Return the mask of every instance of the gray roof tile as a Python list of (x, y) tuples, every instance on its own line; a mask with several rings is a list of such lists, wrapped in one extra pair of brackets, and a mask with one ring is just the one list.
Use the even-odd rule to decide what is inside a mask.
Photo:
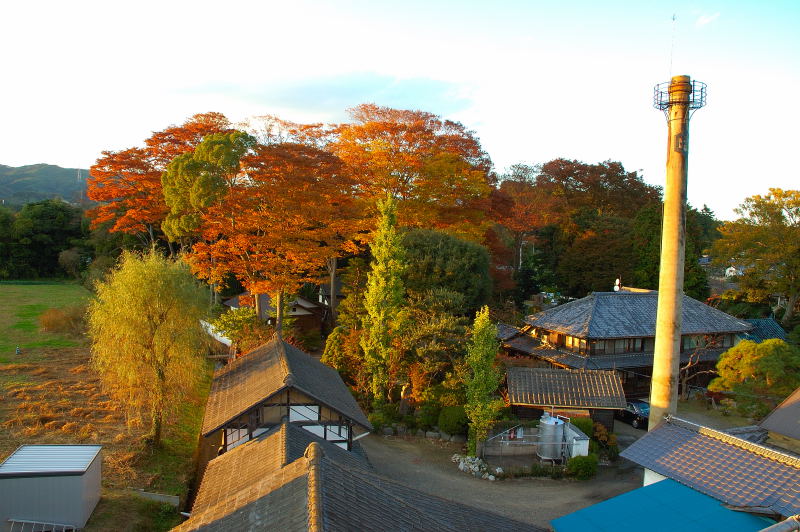
[[(634, 368), (639, 367), (653, 367), (653, 353), (631, 353), (612, 355), (583, 355), (567, 351), (562, 351), (542, 344), (539, 340), (524, 334), (502, 343), (504, 347), (542, 359), (557, 365), (575, 369), (595, 369), (600, 370)], [(698, 361), (705, 362), (716, 362), (724, 349), (706, 349), (698, 352)], [(693, 353), (684, 351), (681, 355), (681, 363), (687, 363)]]
[(237, 359), (215, 372), (207, 403), (202, 429), (203, 435), (208, 435), (254, 406), (286, 388), (295, 388), (342, 414), (363, 427), (371, 429), (371, 425), (336, 370), (274, 336), (272, 340)]
[(770, 339), (780, 339), (786, 341), (786, 332), (777, 321), (771, 318), (765, 318), (763, 319), (746, 319), (744, 320), (755, 327), (750, 331), (742, 335), (744, 338), (758, 343)]
[(552, 368), (509, 367), (507, 371), (508, 394), (511, 404), (537, 406), (545, 406), (579, 408), (597, 408), (620, 409), (626, 406), (625, 397), (619, 375), (614, 371), (570, 370)]
[[(320, 443), (311, 443), (302, 457), (272, 472), (256, 478), (248, 485), (236, 491), (229, 491), (227, 497), (201, 509), (193, 510), (190, 519), (173, 530), (179, 532), (199, 530), (231, 532), (265, 530), (297, 531), (306, 530), (343, 531), (376, 531), (389, 529), (407, 531), (481, 531), (488, 530), (509, 531), (542, 529), (495, 514), (429, 495), (376, 474), (364, 468), (352, 466), (333, 459)], [(250, 455), (258, 448), (246, 443), (243, 447), (244, 467), (258, 458)]]
[(302, 457), (307, 447), (313, 442), (319, 443), (329, 458), (355, 468), (370, 468), (370, 464), (361, 455), (348, 451), (320, 438), (304, 429), (288, 422), (284, 422), (270, 431), (247, 443), (240, 445), (209, 462), (205, 472), (191, 512), (203, 512), (229, 498), (230, 494), (238, 492), (254, 484), (262, 478)]
[(761, 421), (760, 426), (765, 429), (792, 438), (800, 440), (800, 387), (780, 404), (765, 418)]
[(785, 517), (800, 513), (800, 459), (722, 432), (672, 417), (667, 419), (622, 452), (622, 456), (642, 466), (715, 498), (731, 506), (765, 508)]
[[(589, 339), (645, 337), (654, 337), (658, 294), (654, 291), (648, 292), (595, 292), (584, 298), (555, 307), (527, 317), (525, 322), (535, 327)], [(754, 326), (684, 295), (682, 303), (682, 334), (737, 333), (749, 331)]]

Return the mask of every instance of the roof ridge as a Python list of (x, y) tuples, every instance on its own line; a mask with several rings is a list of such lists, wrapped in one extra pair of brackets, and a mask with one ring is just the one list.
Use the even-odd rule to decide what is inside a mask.
[(752, 452), (765, 458), (779, 462), (800, 469), (800, 458), (789, 455), (725, 432), (698, 424), (687, 420), (670, 415), (665, 417), (665, 421), (683, 429), (690, 430)]
[(308, 511), (308, 530), (311, 532), (321, 532), (323, 529), (322, 525), (323, 517), (323, 503), (321, 470), (321, 463), (324, 456), (324, 452), (321, 446), (316, 442), (312, 442), (307, 447), (305, 453), (305, 457), (307, 461), (307, 469), (308, 479), (307, 483)]
[(278, 361), (284, 374), (283, 379), (284, 384), (288, 386), (292, 386), (294, 380), (288, 360), (288, 356), (286, 350), (286, 343), (276, 332), (273, 336), (272, 341), (276, 342), (276, 350), (278, 357)]

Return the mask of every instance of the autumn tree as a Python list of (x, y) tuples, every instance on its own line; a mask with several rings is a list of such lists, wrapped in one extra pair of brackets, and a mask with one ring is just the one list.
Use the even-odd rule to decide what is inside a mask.
[(370, 246), (370, 250), (373, 258), (368, 276), (364, 301), (365, 314), (362, 322), (363, 332), (360, 343), (364, 353), (365, 363), (372, 378), (372, 394), (381, 399), (391, 388), (390, 373), (391, 367), (396, 361), (397, 351), (392, 344), (393, 337), (400, 325), (398, 319), (403, 303), (404, 289), (401, 277), (405, 268), (405, 252), (402, 245), (402, 238), (397, 231), (397, 204), (390, 195), (378, 202), (378, 208), (381, 215)]
[(171, 126), (165, 130), (153, 133), (144, 143), (144, 147), (135, 147), (118, 151), (104, 151), (102, 155), (90, 169), (90, 174), (87, 180), (87, 197), (100, 204), (89, 212), (95, 227), (111, 221), (110, 231), (137, 235), (146, 245), (152, 245), (159, 237), (159, 231), (168, 211), (162, 191), (161, 176), (168, 163), (178, 155), (192, 151), (206, 135), (227, 131), (230, 127), (228, 120), (219, 113), (196, 114), (180, 126)]
[(352, 235), (353, 226), (351, 212), (353, 201), (352, 182), (340, 160), (328, 152), (300, 144), (255, 145), (252, 153), (241, 159), (242, 170), (246, 176), (240, 185), (229, 187), (224, 198), (207, 208), (203, 216), (201, 240), (195, 244), (188, 258), (195, 273), (210, 282), (222, 283), (228, 275), (235, 275), (252, 294), (272, 294), (277, 307), (276, 330), (281, 331), (283, 296), (297, 291), (303, 283), (318, 283), (328, 258), (356, 250)]
[(485, 439), (493, 421), (497, 416), (503, 405), (502, 401), (494, 396), (502, 376), (496, 367), (496, 356), (499, 345), (497, 338), (497, 328), (490, 320), (488, 307), (483, 307), (476, 315), (470, 340), (467, 349), (467, 354), (465, 360), (468, 367), (468, 376), (466, 382), (466, 395), (467, 401), (464, 407), (470, 422), (468, 448), (468, 452), (471, 456), (475, 456), (478, 442)]
[(183, 402), (192, 398), (203, 375), (207, 369), (202, 351), (204, 336), (199, 320), (204, 317), (206, 308), (202, 291), (184, 263), (167, 259), (153, 251), (141, 256), (130, 252), (124, 253), (118, 266), (105, 281), (97, 285), (96, 297), (89, 305), (89, 333), (92, 343), (92, 364), (99, 373), (105, 389), (126, 409), (129, 420), (150, 419), (149, 441), (156, 446), (161, 442), (167, 416), (175, 412)]
[(344, 161), (356, 177), (361, 194), (373, 202), (390, 194), (398, 200), (398, 223), (402, 226), (411, 226), (444, 230), (480, 242), (487, 227), (484, 212), (484, 203), (491, 189), (491, 160), (482, 149), (476, 136), (459, 123), (446, 120), (428, 112), (391, 109), (371, 104), (364, 104), (350, 110), (352, 122), (340, 125), (326, 146)]
[(800, 190), (784, 190), (771, 187), (768, 195), (757, 195), (747, 198), (736, 211), (740, 218), (734, 221), (726, 222), (719, 228), (722, 237), (714, 243), (713, 254), (716, 263), (723, 266), (734, 264), (744, 269), (740, 282), (740, 287), (760, 299), (774, 293), (786, 295), (787, 300), (782, 322), (785, 326), (792, 321), (800, 294)]
[(734, 393), (737, 406), (743, 414), (760, 417), (764, 415), (800, 386), (800, 349), (779, 339), (771, 339), (760, 343), (744, 340), (722, 354), (717, 364), (717, 372), (719, 376), (710, 383), (709, 390), (716, 391), (730, 391)]
[(202, 228), (204, 212), (213, 205), (223, 200), (231, 188), (238, 185), (246, 186), (246, 178), (241, 169), (241, 159), (254, 149), (255, 141), (254, 137), (239, 131), (207, 135), (192, 151), (177, 156), (169, 162), (161, 178), (164, 198), (169, 210), (163, 223), (162, 227), (167, 237), (174, 241), (198, 235)]

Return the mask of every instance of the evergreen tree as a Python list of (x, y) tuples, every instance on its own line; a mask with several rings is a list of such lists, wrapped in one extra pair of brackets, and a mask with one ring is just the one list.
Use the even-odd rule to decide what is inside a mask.
[(397, 204), (389, 195), (386, 199), (378, 202), (380, 217), (370, 248), (373, 260), (367, 279), (367, 286), (364, 298), (365, 315), (362, 321), (363, 333), (360, 340), (368, 371), (372, 378), (372, 392), (377, 397), (383, 397), (389, 386), (390, 377), (389, 372), (392, 361), (392, 338), (399, 325), (398, 316), (402, 308), (404, 293), (404, 289), (401, 277), (405, 268), (405, 254), (401, 238), (396, 229)]
[(476, 315), (471, 339), (467, 348), (466, 362), (469, 368), (469, 373), (466, 384), (467, 403), (465, 405), (465, 411), (470, 421), (468, 453), (473, 456), (476, 452), (477, 442), (484, 439), (487, 435), (492, 422), (497, 416), (502, 406), (502, 401), (494, 396), (501, 378), (501, 374), (495, 366), (495, 359), (499, 344), (497, 340), (497, 327), (490, 321), (488, 307), (484, 306)]

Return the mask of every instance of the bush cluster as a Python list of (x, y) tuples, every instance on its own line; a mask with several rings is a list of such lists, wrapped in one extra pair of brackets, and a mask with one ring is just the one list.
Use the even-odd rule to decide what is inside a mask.
[(579, 480), (587, 480), (592, 478), (597, 474), (599, 460), (597, 454), (590, 454), (586, 456), (576, 456), (570, 459), (567, 463), (566, 470), (569, 475), (573, 476)]
[(440, 431), (449, 434), (462, 434), (466, 436), (469, 422), (463, 406), (446, 406), (441, 409), (438, 419), (438, 426)]
[(46, 310), (39, 318), (39, 325), (43, 331), (77, 336), (83, 334), (86, 328), (86, 305), (73, 305), (58, 309), (52, 308)]

